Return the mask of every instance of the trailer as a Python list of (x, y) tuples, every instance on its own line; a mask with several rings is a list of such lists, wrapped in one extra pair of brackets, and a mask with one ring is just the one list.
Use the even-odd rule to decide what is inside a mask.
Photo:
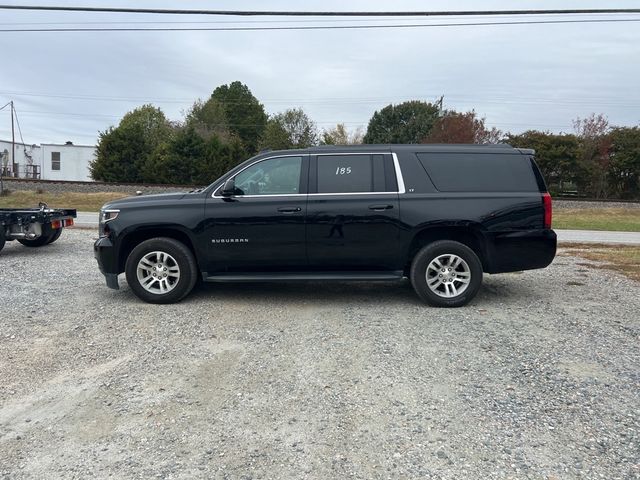
[(51, 209), (45, 203), (40, 203), (38, 208), (30, 209), (8, 209), (0, 208), (0, 251), (4, 248), (5, 242), (15, 240), (28, 247), (40, 247), (55, 242), (61, 235), (63, 228), (73, 226), (77, 213), (75, 209)]

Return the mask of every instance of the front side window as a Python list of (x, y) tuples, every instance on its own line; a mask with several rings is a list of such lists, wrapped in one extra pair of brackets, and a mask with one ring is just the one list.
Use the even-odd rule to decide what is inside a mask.
[(60, 156), (60, 152), (51, 152), (51, 170), (55, 171), (59, 171), (60, 169), (61, 163)]
[(235, 180), (236, 195), (264, 195), (295, 194), (299, 193), (302, 162), (302, 157), (298, 156), (292, 156), (290, 157), (279, 157), (273, 158), (259, 162), (253, 165), (236, 175)]
[(374, 192), (373, 177), (373, 171), (371, 155), (323, 155), (318, 157), (317, 164), (317, 189), (318, 193), (339, 193)]

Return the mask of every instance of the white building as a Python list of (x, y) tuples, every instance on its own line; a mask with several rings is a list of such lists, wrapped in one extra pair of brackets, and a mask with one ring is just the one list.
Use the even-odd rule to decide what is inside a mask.
[(3, 176), (25, 178), (40, 178), (42, 157), (40, 145), (28, 145), (16, 142), (15, 145), (15, 155), (13, 160), (11, 157), (11, 142), (0, 140), (0, 171), (2, 171)]
[(10, 141), (0, 140), (0, 169), (5, 177), (28, 178), (47, 180), (91, 181), (89, 166), (95, 155), (96, 146), (75, 145), (70, 142), (63, 144), (26, 145), (21, 143), (15, 142), (15, 153), (13, 163), (10, 154), (12, 145)]

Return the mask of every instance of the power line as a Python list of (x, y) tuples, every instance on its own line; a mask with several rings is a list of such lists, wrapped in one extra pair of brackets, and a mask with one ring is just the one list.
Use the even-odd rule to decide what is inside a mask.
[(34, 5), (0, 5), (0, 9), (14, 10), (53, 11), (104, 13), (192, 15), (245, 16), (271, 16), (324, 17), (328, 16), (355, 17), (392, 17), (464, 16), (511, 15), (543, 15), (594, 14), (640, 13), (640, 9), (621, 8), (603, 9), (554, 9), (496, 10), (427, 11), (241, 11), (233, 10), (183, 9), (133, 8), (107, 7), (52, 6)]
[(328, 25), (294, 26), (258, 27), (204, 27), (200, 28), (188, 27), (163, 27), (153, 28), (129, 27), (85, 28), (64, 28), (0, 29), (0, 33), (5, 33), (66, 32), (137, 32), (202, 31), (289, 31), (312, 30), (359, 30), (382, 29), (397, 29), (441, 27), (519, 25), (554, 24), (614, 23), (631, 22), (640, 22), (640, 18), (628, 18), (624, 19), (596, 19), (562, 20), (515, 21), (499, 22), (474, 22), (427, 24), (397, 24), (375, 25)]
[[(542, 104), (564, 105), (568, 106), (581, 105), (596, 107), (611, 107), (634, 108), (640, 107), (640, 103), (635, 99), (624, 102), (617, 102), (607, 101), (607, 97), (576, 97), (568, 99), (533, 97), (526, 97), (514, 95), (508, 97), (458, 94), (447, 94), (448, 101), (459, 103), (472, 101), (481, 104)], [(420, 94), (395, 97), (386, 96), (382, 97), (345, 97), (310, 99), (299, 98), (261, 99), (260, 102), (264, 104), (305, 105), (339, 105), (346, 104), (379, 105), (405, 101), (409, 99), (416, 99), (428, 101), (429, 95)], [(194, 98), (175, 99), (142, 97), (119, 97), (88, 95), (72, 95), (0, 91), (0, 95), (70, 99), (70, 100), (143, 103), (166, 104), (193, 104)], [(243, 105), (253, 103), (249, 101), (229, 101), (219, 100), (218, 103), (222, 105)], [(101, 114), (92, 114), (98, 116)]]
[[(180, 20), (136, 20), (132, 21), (126, 20), (80, 21), (51, 21), (29, 22), (0, 22), (0, 26), (26, 26), (49, 25), (121, 25), (170, 24), (193, 25), (228, 25), (251, 24), (285, 24), (308, 23), (319, 24), (323, 23), (328, 24), (334, 24), (352, 22), (367, 22), (371, 23), (378, 22), (388, 22), (390, 18), (322, 18), (306, 19), (281, 19), (269, 20), (265, 19), (253, 20), (202, 20), (198, 21)], [(483, 18), (500, 18), (506, 16), (496, 15), (494, 16), (486, 16)], [(397, 21), (402, 21), (411, 22), (411, 18), (401, 18)], [(584, 17), (589, 15), (580, 15)]]

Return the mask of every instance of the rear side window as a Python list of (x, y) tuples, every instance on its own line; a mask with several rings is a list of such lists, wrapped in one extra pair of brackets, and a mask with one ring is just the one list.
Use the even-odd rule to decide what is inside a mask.
[(419, 159), (437, 189), (444, 192), (520, 192), (539, 191), (529, 157), (517, 154), (472, 154), (450, 153), (416, 153)]
[(324, 155), (318, 156), (317, 167), (317, 189), (318, 193), (341, 193), (370, 192), (374, 191), (373, 178), (373, 164), (371, 155)]

